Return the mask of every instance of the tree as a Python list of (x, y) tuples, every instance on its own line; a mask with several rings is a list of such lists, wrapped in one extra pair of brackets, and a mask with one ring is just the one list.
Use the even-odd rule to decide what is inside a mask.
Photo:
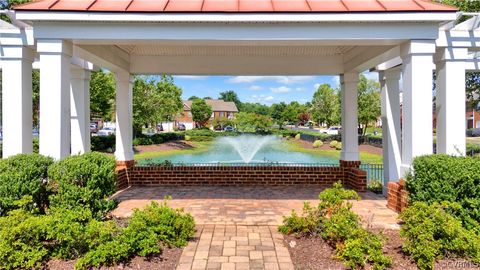
[(101, 70), (91, 73), (90, 88), (90, 112), (91, 118), (100, 118), (104, 120), (108, 121), (112, 120), (114, 111), (115, 97), (115, 93), (116, 89), (115, 80), (113, 73)]
[(274, 121), (277, 125), (278, 124), (280, 129), (282, 129), (282, 127), (285, 121), (286, 121), (284, 117), (284, 112), (286, 109), (287, 105), (283, 102), (277, 104), (277, 103), (272, 105), (271, 108), (271, 117)]
[(311, 106), (312, 116), (315, 122), (317, 122), (319, 125), (324, 124), (328, 127), (332, 125), (338, 124), (340, 121), (340, 103), (338, 95), (334, 89), (328, 84), (323, 84), (318, 87), (316, 92), (314, 93)]
[(475, 0), (471, 1), (465, 0), (436, 0), (436, 2), (437, 2), (454, 6), (458, 7), (460, 11), (471, 12), (476, 12), (480, 11), (480, 1)]
[(206, 103), (204, 99), (195, 99), (192, 103), (191, 108), (191, 112), (193, 121), (197, 122), (199, 125), (201, 127), (205, 126), (212, 114), (212, 107)]
[(167, 121), (173, 121), (175, 116), (183, 110), (183, 103), (181, 98), (182, 90), (174, 84), (173, 77), (164, 75), (159, 78), (152, 77), (138, 76), (135, 80), (133, 90), (133, 111), (134, 129), (137, 135), (141, 130), (142, 126), (150, 124), (154, 125), (160, 122)]
[(219, 95), (219, 99), (223, 100), (227, 102), (234, 102), (238, 109), (239, 108), (241, 107), (241, 102), (236, 93), (235, 91), (229, 90), (230, 91), (221, 92)]
[(191, 95), (188, 99), (189, 101), (197, 99), (198, 99), (200, 98), (194, 95), (192, 97)]
[(240, 112), (252, 112), (258, 114), (267, 116), (270, 115), (270, 107), (266, 105), (258, 103), (242, 103), (240, 108), (238, 108)]
[(380, 93), (380, 84), (373, 80), (367, 80), (364, 75), (360, 75), (359, 83), (357, 87), (358, 91), (358, 121), (359, 125), (363, 125), (363, 133), (365, 136), (366, 130), (370, 123), (377, 121), (381, 114)]
[(288, 122), (293, 122), (296, 126), (297, 124), (298, 116), (301, 110), (302, 109), (300, 104), (298, 103), (299, 102), (293, 101), (289, 104), (288, 104), (283, 112), (283, 119)]
[(248, 112), (241, 112), (236, 115), (236, 117), (235, 121), (237, 130), (241, 132), (255, 132), (268, 130), (270, 128), (272, 123), (270, 118), (266, 116)]

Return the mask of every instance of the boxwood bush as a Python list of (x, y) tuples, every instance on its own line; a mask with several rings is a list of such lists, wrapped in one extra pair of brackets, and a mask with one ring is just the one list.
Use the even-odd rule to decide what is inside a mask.
[(461, 219), (468, 228), (479, 230), (478, 225), (480, 221), (480, 159), (468, 157), (456, 157), (445, 155), (431, 155), (416, 158), (413, 163), (413, 169), (414, 173), (410, 173), (407, 177), (406, 186), (409, 193), (409, 201), (412, 203), (420, 201), (430, 204), (437, 202), (439, 203), (446, 202), (455, 203), (460, 206), (449, 208), (450, 212)]
[(116, 191), (115, 166), (115, 159), (100, 153), (92, 152), (83, 155), (71, 156), (50, 166), (48, 170), (48, 176), (50, 180), (49, 185), (54, 194), (50, 196), (50, 202), (52, 207), (74, 209), (88, 207), (96, 217), (102, 217), (103, 214), (111, 210), (115, 207), (115, 203), (105, 199)]
[(13, 203), (26, 195), (32, 196), (32, 201), (31, 210), (35, 209), (42, 212), (48, 204), (48, 194), (46, 189), (47, 177), (47, 172), (48, 168), (53, 162), (52, 158), (45, 157), (38, 154), (21, 154), (9, 158), (0, 160), (0, 216), (17, 207)]

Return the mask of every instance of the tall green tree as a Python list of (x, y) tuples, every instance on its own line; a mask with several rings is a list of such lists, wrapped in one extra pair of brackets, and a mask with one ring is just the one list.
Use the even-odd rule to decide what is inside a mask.
[(255, 132), (268, 130), (272, 124), (271, 119), (267, 116), (254, 113), (250, 112), (241, 112), (236, 115), (235, 121), (237, 130), (241, 132)]
[(191, 107), (192, 119), (202, 127), (206, 125), (210, 118), (212, 114), (212, 107), (206, 103), (204, 99), (195, 99), (192, 103)]
[(191, 101), (192, 100), (199, 99), (199, 97), (198, 97), (194, 95), (192, 96), (191, 96), (187, 99)]
[(328, 84), (323, 84), (318, 87), (316, 92), (314, 93), (311, 105), (312, 119), (320, 125), (323, 124), (327, 125), (329, 127), (338, 124), (340, 121), (340, 103), (339, 96), (333, 88)]
[(174, 120), (175, 116), (181, 112), (183, 108), (183, 103), (181, 98), (182, 90), (174, 84), (173, 78), (170, 76), (162, 75), (159, 80), (157, 77), (137, 76), (134, 83), (133, 92), (133, 115), (134, 129), (136, 134), (141, 133), (142, 126), (150, 124), (154, 125), (161, 122)]
[(367, 127), (372, 123), (376, 121), (380, 117), (381, 113), (380, 94), (380, 84), (373, 80), (368, 80), (364, 75), (360, 75), (359, 83), (357, 87), (358, 91), (358, 123), (363, 126), (363, 134), (365, 135)]
[(280, 103), (276, 103), (271, 106), (271, 117), (276, 124), (278, 124), (280, 129), (282, 129), (285, 122), (286, 121), (284, 117), (284, 111), (285, 111), (287, 106), (286, 103), (282, 102)]
[(99, 118), (104, 120), (109, 121), (113, 119), (115, 99), (115, 93), (116, 89), (115, 80), (113, 73), (102, 70), (91, 73), (90, 88), (90, 112), (91, 118)]
[(219, 99), (229, 102), (234, 102), (238, 109), (242, 108), (241, 107), (241, 102), (238, 96), (235, 91), (231, 90), (223, 92), (222, 91), (219, 95)]
[(253, 103), (245, 102), (247, 103), (242, 103), (240, 108), (238, 108), (240, 112), (250, 112), (262, 115), (266, 115), (264, 116), (270, 115), (270, 107), (266, 105), (258, 103)]
[(298, 118), (299, 115), (302, 111), (302, 107), (298, 102), (294, 101), (292, 101), (292, 102), (288, 104), (283, 112), (283, 116), (284, 120), (288, 122), (293, 122), (296, 126), (299, 119)]

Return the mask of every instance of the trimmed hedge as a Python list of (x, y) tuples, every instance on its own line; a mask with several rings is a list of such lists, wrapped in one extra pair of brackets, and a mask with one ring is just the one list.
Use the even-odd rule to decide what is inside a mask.
[(51, 206), (68, 209), (89, 208), (95, 216), (100, 217), (107, 212), (113, 209), (116, 205), (114, 201), (105, 200), (105, 198), (113, 194), (116, 190), (115, 162), (114, 158), (100, 153), (92, 152), (83, 155), (71, 156), (50, 166), (48, 170), (48, 176), (50, 180), (49, 185), (54, 194), (50, 198)]
[(480, 159), (468, 157), (456, 157), (445, 155), (431, 155), (416, 158), (413, 163), (413, 169), (414, 173), (410, 173), (407, 177), (406, 182), (406, 186), (409, 193), (409, 203), (424, 202), (430, 204), (447, 202), (456, 206), (449, 209), (453, 214), (461, 219), (468, 228), (475, 228), (480, 231), (478, 227), (478, 222), (480, 222)]
[(21, 154), (9, 158), (0, 160), (0, 216), (13, 209), (17, 208), (14, 202), (26, 195), (32, 196), (32, 204), (30, 208), (43, 212), (44, 208), (48, 205), (48, 192), (46, 188), (47, 178), (47, 172), (48, 168), (53, 162), (52, 158), (45, 157), (38, 154)]

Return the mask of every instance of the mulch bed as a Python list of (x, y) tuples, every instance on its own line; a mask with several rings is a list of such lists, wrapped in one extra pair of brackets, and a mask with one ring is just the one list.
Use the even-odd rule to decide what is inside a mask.
[[(369, 154), (382, 155), (383, 153), (381, 148), (366, 144), (360, 144), (359, 147), (359, 151), (369, 153)], [(325, 142), (321, 147), (317, 148), (313, 148), (313, 143), (306, 141), (298, 140), (297, 142), (303, 147), (307, 149), (329, 150), (333, 150), (335, 149), (330, 147), (328, 142)]]
[[(182, 252), (182, 248), (164, 248), (162, 255), (154, 256), (150, 258), (138, 257), (138, 256), (133, 258), (127, 263), (109, 267), (102, 267), (98, 270), (117, 270), (121, 269), (132, 270), (134, 269), (139, 270), (139, 269), (144, 270), (174, 270), (178, 264)], [(47, 270), (73, 270), (76, 260), (66, 261), (56, 260), (52, 260), (47, 263), (43, 269)]]
[[(303, 237), (297, 238), (292, 235), (284, 236), (285, 244), (288, 248), (296, 270), (309, 270), (326, 269), (324, 270), (349, 269), (339, 260), (334, 259), (334, 249), (326, 243), (321, 237)], [(403, 253), (401, 248), (403, 241), (400, 237), (398, 230), (383, 230), (383, 234), (388, 238), (384, 246), (384, 252), (393, 258), (393, 266), (389, 269), (398, 270), (416, 270), (418, 269), (414, 262), (407, 256)], [(463, 269), (480, 270), (480, 264), (476, 265), (463, 259), (458, 259), (453, 258), (440, 260), (435, 263), (434, 269), (444, 270)], [(295, 244), (293, 248), (291, 244), (293, 240)], [(366, 269), (372, 269), (367, 266)], [(373, 230), (377, 232), (380, 230)]]

